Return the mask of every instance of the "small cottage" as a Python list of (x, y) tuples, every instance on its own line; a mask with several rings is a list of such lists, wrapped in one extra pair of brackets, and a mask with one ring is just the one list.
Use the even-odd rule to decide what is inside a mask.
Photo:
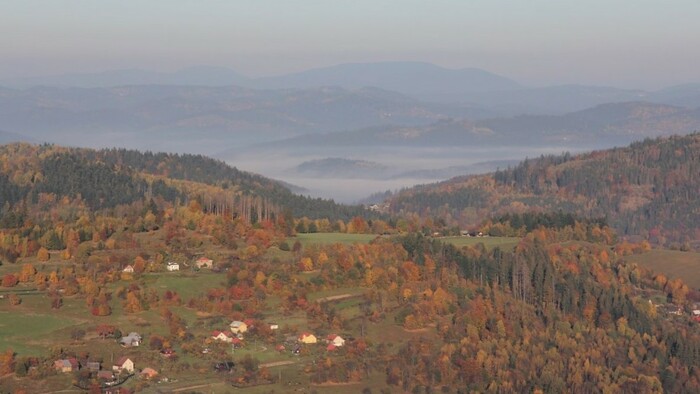
[(237, 334), (246, 332), (248, 330), (248, 326), (245, 322), (239, 321), (233, 321), (230, 325), (230, 329), (232, 333)]
[(213, 260), (203, 256), (198, 259), (197, 259), (195, 263), (197, 268), (202, 269), (202, 268), (206, 268), (210, 269), (213, 268)]
[(217, 331), (213, 331), (212, 335), (212, 339), (228, 343), (232, 342), (232, 340), (234, 336), (231, 332), (221, 331), (215, 330)]
[(327, 343), (334, 345), (336, 347), (340, 347), (344, 346), (345, 342), (345, 339), (344, 339), (338, 335), (332, 334), (327, 336)]
[(57, 360), (54, 363), (54, 367), (58, 372), (67, 373), (79, 370), (79, 364), (77, 359), (73, 358), (69, 358), (65, 359)]
[(310, 333), (304, 332), (306, 333), (302, 333), (298, 338), (298, 341), (305, 344), (313, 344), (317, 343), (317, 339), (316, 336)]
[(138, 333), (134, 332), (130, 332), (127, 336), (121, 338), (120, 341), (120, 345), (124, 347), (139, 347), (142, 340), (142, 338)]
[(180, 269), (180, 267), (178, 263), (172, 262), (168, 262), (166, 268), (167, 270), (171, 272), (174, 271), (179, 271)]
[(152, 379), (158, 376), (158, 372), (152, 368), (148, 367), (146, 367), (140, 372), (140, 376), (143, 378), (148, 379)]
[(114, 363), (113, 367), (113, 371), (116, 372), (120, 372), (125, 371), (133, 374), (134, 368), (135, 370), (134, 363), (130, 358), (129, 358), (125, 356), (122, 357), (121, 357)]

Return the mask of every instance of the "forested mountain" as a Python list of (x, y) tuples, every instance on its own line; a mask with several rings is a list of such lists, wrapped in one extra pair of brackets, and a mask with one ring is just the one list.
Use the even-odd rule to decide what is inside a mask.
[(700, 236), (700, 133), (690, 135), (646, 140), (632, 144), (628, 147), (594, 152), (575, 156), (567, 154), (527, 160), (515, 167), (502, 170), (488, 175), (456, 178), (441, 183), (408, 189), (390, 199), (390, 209), (392, 213), (413, 212), (422, 215), (441, 217), (463, 225), (475, 225), (484, 218), (509, 212), (554, 211), (572, 212), (589, 217), (605, 217), (623, 235), (638, 235), (660, 243), (697, 241)]
[(239, 205), (250, 204), (250, 208), (259, 216), (261, 208), (281, 215), (285, 211), (299, 217), (341, 219), (348, 220), (354, 216), (368, 214), (362, 207), (339, 205), (330, 200), (314, 199), (294, 194), (282, 184), (258, 175), (239, 170), (222, 162), (199, 155), (142, 152), (123, 149), (95, 150), (74, 148), (66, 148), (48, 145), (9, 144), (0, 147), (0, 205), (21, 203), (27, 197), (35, 203), (40, 194), (52, 194), (59, 197), (79, 198), (93, 209), (112, 208), (122, 204), (128, 204), (150, 198), (159, 198), (169, 202), (197, 200), (212, 210), (225, 211), (235, 215)]

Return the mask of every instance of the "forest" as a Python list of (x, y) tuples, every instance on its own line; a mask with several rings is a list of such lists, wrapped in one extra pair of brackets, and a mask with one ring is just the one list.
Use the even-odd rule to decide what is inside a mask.
[[(700, 388), (700, 326), (693, 315), (700, 302), (700, 292), (681, 281), (628, 262), (628, 258), (651, 250), (653, 238), (632, 239), (616, 228), (620, 215), (594, 215), (599, 211), (568, 211), (560, 204), (532, 210), (495, 210), (475, 224), (484, 236), (468, 237), (476, 242), (456, 247), (445, 235), (461, 234), (443, 205), (393, 217), (360, 214), (344, 219), (351, 211), (338, 210), (328, 216), (296, 215), (294, 209), (260, 190), (280, 186), (253, 175), (235, 176), (237, 170), (216, 169), (222, 163), (188, 155), (180, 165), (176, 156), (116, 150), (96, 151), (32, 145), (11, 145), (0, 148), (3, 200), (0, 227), (0, 317), (5, 325), (0, 326), (0, 388), (19, 394), (78, 387), (94, 393), (118, 383), (121, 392), (195, 391), (234, 392), (242, 387), (257, 392), (290, 392), (294, 385), (311, 392), (646, 392), (695, 392)], [(560, 168), (547, 172), (554, 182), (535, 192), (541, 162), (534, 160), (487, 177), (463, 178), (476, 191), (467, 200), (490, 195), (489, 183), (494, 190), (514, 189), (531, 200), (555, 185)], [(642, 164), (651, 145), (671, 143), (662, 139), (592, 156), (550, 158), (563, 166), (614, 155), (619, 163), (630, 156)], [(137, 377), (122, 371), (109, 375), (117, 355), (134, 361)], [(233, 339), (227, 327), (244, 322), (250, 329)], [(500, 236), (515, 240), (511, 247), (488, 244)], [(128, 336), (141, 338), (139, 347), (119, 345)], [(575, 190), (577, 182), (561, 180), (557, 188)], [(671, 154), (684, 156), (683, 144), (677, 142)], [(321, 200), (319, 210), (336, 205)], [(675, 192), (657, 191), (671, 200)], [(679, 161), (667, 168), (676, 168), (688, 166)], [(675, 181), (664, 178), (670, 191)], [(511, 205), (527, 200), (515, 196)], [(679, 179), (696, 176), (685, 171)], [(639, 184), (655, 178), (638, 177)], [(441, 204), (450, 204), (449, 192)], [(55, 367), (63, 359), (68, 367)]]

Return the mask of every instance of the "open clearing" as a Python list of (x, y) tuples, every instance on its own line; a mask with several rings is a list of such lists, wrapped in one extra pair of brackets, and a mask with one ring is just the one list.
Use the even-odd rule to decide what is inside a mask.
[[(314, 244), (327, 244), (340, 243), (345, 244), (364, 243), (368, 243), (378, 236), (374, 234), (357, 234), (335, 233), (311, 233), (307, 234), (297, 234), (296, 239), (304, 246)], [(296, 238), (289, 238), (288, 242), (293, 243)]]
[(51, 315), (41, 314), (31, 314), (19, 313), (11, 311), (0, 311), (0, 350), (11, 348), (16, 352), (25, 355), (42, 355), (51, 344), (52, 334), (65, 328), (76, 325), (78, 322), (68, 318), (63, 317), (58, 314)]
[(520, 242), (520, 238), (514, 237), (477, 237), (455, 236), (450, 237), (442, 237), (437, 239), (443, 242), (449, 243), (457, 247), (472, 246), (483, 243), (488, 250), (498, 247), (505, 249), (510, 249), (515, 247)]
[(658, 249), (644, 253), (624, 257), (627, 261), (636, 263), (641, 266), (663, 274), (672, 279), (680, 278), (690, 287), (696, 289), (700, 288), (700, 253)]

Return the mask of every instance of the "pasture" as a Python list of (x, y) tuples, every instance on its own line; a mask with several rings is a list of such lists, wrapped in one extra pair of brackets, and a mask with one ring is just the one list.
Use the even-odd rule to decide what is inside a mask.
[(449, 237), (441, 237), (437, 239), (443, 242), (451, 244), (460, 248), (466, 246), (473, 246), (483, 242), (486, 248), (490, 250), (499, 247), (503, 249), (512, 249), (520, 242), (520, 238), (514, 237), (477, 237), (455, 236)]
[(694, 252), (685, 252), (672, 250), (656, 249), (641, 254), (626, 256), (625, 259), (629, 262), (637, 263), (638, 265), (666, 275), (670, 279), (680, 278), (691, 288), (696, 289), (700, 289), (700, 253)]
[(316, 244), (329, 244), (340, 243), (345, 244), (364, 243), (368, 243), (378, 236), (374, 234), (358, 234), (336, 233), (310, 233), (306, 234), (298, 234), (294, 237), (289, 238), (288, 242), (292, 243), (297, 240), (304, 246)]
[(0, 351), (10, 348), (19, 354), (40, 356), (46, 353), (47, 348), (55, 344), (54, 337), (59, 335), (63, 338), (69, 336), (62, 331), (81, 322), (56, 314), (46, 314), (19, 312), (22, 308), (21, 305), (8, 310), (0, 310)]

